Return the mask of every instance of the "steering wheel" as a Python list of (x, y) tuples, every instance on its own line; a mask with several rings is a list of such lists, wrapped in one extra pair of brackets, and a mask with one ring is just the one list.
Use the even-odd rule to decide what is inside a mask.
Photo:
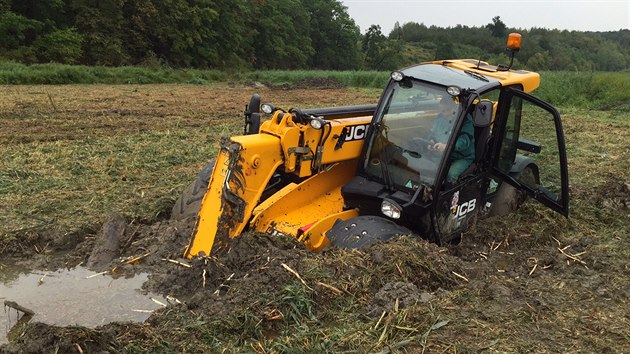
[(410, 148), (420, 153), (425, 153), (429, 150), (429, 146), (433, 145), (429, 140), (422, 138), (418, 137), (414, 137), (409, 140), (409, 144)]

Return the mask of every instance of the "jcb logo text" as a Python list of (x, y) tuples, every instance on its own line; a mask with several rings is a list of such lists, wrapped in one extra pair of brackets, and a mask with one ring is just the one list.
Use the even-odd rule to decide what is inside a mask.
[(347, 126), (348, 131), (345, 137), (345, 141), (348, 141), (361, 140), (365, 138), (369, 125), (370, 124), (367, 124), (363, 125)]
[(476, 199), (473, 199), (458, 206), (452, 209), (455, 217), (456, 218), (462, 217), (471, 212), (475, 210), (476, 204)]

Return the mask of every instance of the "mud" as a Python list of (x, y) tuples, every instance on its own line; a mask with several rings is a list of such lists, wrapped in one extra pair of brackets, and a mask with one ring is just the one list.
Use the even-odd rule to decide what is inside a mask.
[[(193, 220), (164, 221), (151, 225), (127, 225), (121, 235), (121, 255), (102, 267), (119, 276), (147, 272), (151, 274), (143, 287), (147, 290), (173, 296), (185, 304), (173, 307), (168, 311), (202, 314), (216, 319), (240, 313), (251, 313), (260, 318), (269, 320), (263, 324), (271, 328), (275, 325), (274, 314), (282, 312), (274, 306), (253, 300), (262, 297), (269, 299), (282, 297), (283, 289), (299, 281), (287, 268), (294, 270), (313, 291), (314, 300), (323, 306), (338, 292), (370, 298), (378, 294), (366, 307), (365, 313), (377, 316), (384, 310), (391, 310), (397, 301), (397, 308), (402, 308), (422, 299), (427, 300), (430, 292), (450, 288), (462, 282), (452, 272), (464, 273), (462, 263), (459, 259), (440, 252), (438, 247), (413, 238), (405, 238), (393, 243), (379, 244), (364, 250), (329, 250), (319, 254), (312, 253), (288, 237), (248, 234), (231, 241), (228, 249), (217, 256), (197, 258), (191, 261), (182, 260), (181, 256), (192, 229)], [(75, 350), (77, 342), (85, 351), (112, 350), (112, 341), (94, 340), (96, 333), (103, 333), (104, 337), (121, 335), (116, 324), (106, 325), (93, 330), (85, 328), (75, 329), (29, 323), (15, 343), (2, 349), (8, 352), (28, 352), (35, 347), (53, 351), (57, 348)], [(63, 264), (82, 264), (88, 260), (89, 249), (98, 250), (98, 237), (86, 237), (74, 249), (61, 257)], [(140, 255), (147, 255), (131, 265), (124, 262)], [(172, 259), (191, 265), (186, 267), (164, 260)], [(49, 268), (60, 265), (60, 261), (52, 260), (47, 264)], [(112, 230), (109, 220), (102, 230)], [(160, 322), (160, 312), (151, 318)], [(411, 248), (417, 251), (413, 253), (402, 251)], [(363, 282), (355, 282), (359, 276)], [(396, 264), (390, 261), (396, 257)], [(74, 342), (68, 339), (75, 336)]]
[(602, 208), (613, 212), (626, 213), (630, 212), (630, 182), (614, 180), (600, 188), (596, 193), (596, 201)]
[[(275, 90), (302, 90), (307, 89), (311, 90), (314, 89), (340, 89), (346, 86), (335, 78), (313, 77), (311, 78), (305, 78), (295, 83), (291, 84), (286, 83), (284, 84), (276, 84), (266, 83), (263, 87), (268, 87)], [(258, 86), (255, 83), (254, 86)]]
[(115, 214), (117, 215), (112, 215), (106, 220), (96, 238), (94, 246), (87, 261), (87, 267), (91, 269), (96, 270), (108, 264), (118, 256), (120, 252), (120, 238), (124, 233), (126, 227), (126, 223), (122, 216)]
[(345, 85), (334, 78), (306, 78), (297, 82), (294, 86), (294, 88), (299, 89), (310, 89), (314, 88), (323, 89), (336, 89), (343, 88)]
[[(511, 316), (534, 315), (536, 326), (551, 329), (560, 321), (566, 326), (572, 326), (556, 316), (569, 316), (566, 320), (573, 321), (581, 315), (563, 305), (567, 298), (581, 302), (584, 311), (595, 311), (601, 300), (608, 299), (610, 307), (622, 306), (630, 300), (630, 292), (617, 292), (617, 287), (623, 288), (624, 280), (618, 276), (606, 277), (598, 273), (596, 264), (589, 256), (593, 239), (565, 246), (556, 244), (553, 228), (567, 226), (553, 223), (536, 235), (510, 232), (513, 219), (491, 220), (465, 234), (460, 244), (440, 247), (422, 240), (406, 237), (358, 250), (329, 249), (320, 254), (311, 253), (289, 238), (259, 234), (247, 234), (230, 242), (229, 247), (219, 254), (187, 261), (180, 258), (192, 230), (193, 220), (163, 221), (150, 225), (128, 223), (120, 238), (121, 254), (104, 267), (119, 275), (146, 272), (150, 274), (144, 289), (175, 297), (183, 303), (154, 313), (145, 324), (115, 323), (91, 329), (80, 327), (59, 327), (32, 322), (22, 327), (12, 343), (3, 347), (0, 352), (78, 351), (77, 345), (90, 352), (127, 350), (138, 345), (165, 350), (158, 338), (164, 335), (173, 346), (165, 351), (180, 351), (191, 343), (201, 345), (186, 328), (195, 317), (203, 322), (230, 321), (220, 325), (225, 336), (255, 319), (257, 328), (264, 333), (276, 333), (282, 324), (300, 320), (282, 300), (298, 288), (306, 292), (321, 321), (330, 316), (327, 311), (336, 311), (336, 303), (354, 298), (362, 304), (358, 312), (372, 321), (393, 321), (402, 310), (412, 318), (427, 316), (416, 312), (424, 303), (460, 309), (449, 320), (468, 323), (470, 317), (509, 323)], [(49, 266), (85, 263), (97, 237), (86, 236), (71, 251), (44, 264)], [(579, 336), (560, 339), (554, 334), (548, 340), (561, 340), (557, 348), (568, 348)], [(465, 347), (481, 349), (498, 343), (489, 341), (481, 344), (470, 343)], [(607, 331), (622, 337), (625, 329), (612, 325)], [(462, 335), (445, 329), (443, 339)], [(514, 335), (507, 324), (501, 336)], [(181, 266), (164, 259), (178, 260), (191, 266)], [(514, 343), (527, 343), (527, 338), (515, 337)], [(469, 302), (460, 302), (460, 297), (476, 299)], [(533, 212), (531, 203), (526, 205), (525, 212)], [(137, 256), (145, 256), (134, 262), (125, 263)], [(168, 330), (173, 326), (180, 329), (174, 332)], [(600, 344), (592, 343), (593, 348), (601, 348)], [(448, 322), (441, 320), (438, 327)]]

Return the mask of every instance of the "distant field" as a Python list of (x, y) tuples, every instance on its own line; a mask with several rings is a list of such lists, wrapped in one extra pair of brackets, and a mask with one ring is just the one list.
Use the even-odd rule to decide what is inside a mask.
[(243, 110), (252, 93), (260, 93), (265, 101), (270, 101), (282, 107), (309, 107), (372, 103), (378, 99), (378, 91), (361, 89), (321, 90), (275, 90), (242, 86), (230, 87), (223, 85), (125, 85), (1, 86), (0, 117), (0, 204), (7, 207), (0, 215), (0, 235), (16, 235), (51, 228), (70, 230), (98, 224), (104, 214), (118, 210), (130, 218), (152, 220), (167, 215), (177, 195), (205, 163), (215, 155), (219, 137), (240, 133), (243, 125)]
[[(304, 84), (313, 79), (331, 79), (340, 85), (348, 87), (371, 88), (382, 88), (388, 79), (389, 72), (363, 71), (307, 71), (303, 70), (289, 71), (240, 71), (228, 72), (216, 70), (182, 69), (175, 69), (160, 67), (93, 67), (72, 65), (50, 64), (27, 65), (4, 61), (0, 61), (0, 84), (157, 84), (162, 83), (207, 85), (219, 83), (248, 84), (259, 82), (269, 85), (300, 85), (305, 88)], [(541, 72), (542, 84), (535, 94), (554, 105), (603, 110), (630, 110), (630, 72)]]
[(27, 65), (0, 61), (0, 84), (152, 84), (167, 83), (190, 84), (208, 84), (220, 82), (246, 84), (258, 81), (267, 84), (281, 85), (286, 84), (294, 84), (306, 79), (321, 78), (333, 78), (342, 85), (352, 87), (372, 87), (381, 88), (389, 77), (389, 72), (363, 71), (307, 71), (303, 70), (289, 71), (236, 71), (228, 72), (216, 70), (182, 69), (175, 69), (160, 67), (107, 67), (52, 64), (41, 64)]

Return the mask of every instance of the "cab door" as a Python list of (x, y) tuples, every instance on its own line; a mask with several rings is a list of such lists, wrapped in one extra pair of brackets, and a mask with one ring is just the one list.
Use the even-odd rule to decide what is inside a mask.
[(551, 105), (520, 90), (508, 87), (502, 89), (494, 125), (493, 163), (492, 174), (499, 179), (515, 187), (546, 206), (568, 217), (569, 207), (567, 158), (563, 131), (559, 112)]

